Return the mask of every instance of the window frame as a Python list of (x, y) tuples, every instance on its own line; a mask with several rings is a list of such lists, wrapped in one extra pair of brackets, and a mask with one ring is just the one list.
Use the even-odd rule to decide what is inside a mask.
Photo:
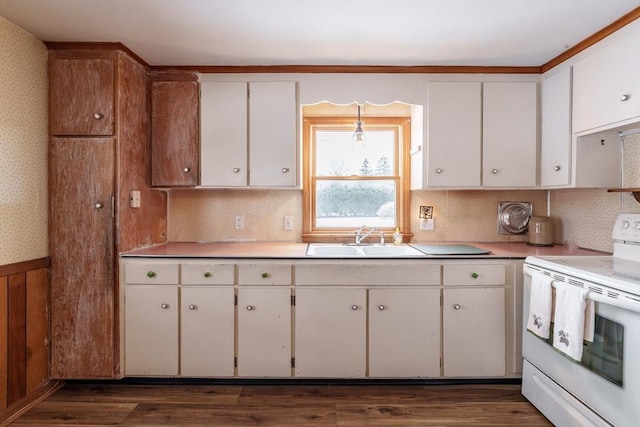
[[(303, 219), (302, 242), (349, 242), (353, 241), (355, 229), (314, 229), (316, 189), (313, 185), (315, 168), (313, 156), (313, 135), (316, 129), (354, 130), (354, 118), (340, 117), (304, 117), (303, 122), (302, 190), (303, 200)], [(367, 129), (397, 129), (395, 165), (399, 182), (397, 186), (396, 203), (396, 225), (402, 231), (404, 241), (409, 241), (412, 236), (410, 228), (410, 182), (411, 178), (410, 159), (411, 135), (411, 117), (365, 117), (363, 121), (365, 122), (363, 127), (366, 135)], [(380, 231), (385, 232), (385, 240), (390, 243), (394, 229), (381, 227)], [(361, 179), (344, 176), (343, 180), (359, 180)], [(387, 179), (373, 176), (364, 180)]]

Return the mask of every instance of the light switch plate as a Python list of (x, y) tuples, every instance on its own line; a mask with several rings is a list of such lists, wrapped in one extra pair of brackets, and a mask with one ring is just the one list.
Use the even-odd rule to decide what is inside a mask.
[(130, 193), (130, 207), (133, 208), (140, 208), (141, 206), (141, 198), (140, 191), (136, 190), (132, 190)]
[(235, 229), (243, 229), (244, 227), (244, 217), (240, 215), (236, 215), (234, 219), (234, 223)]

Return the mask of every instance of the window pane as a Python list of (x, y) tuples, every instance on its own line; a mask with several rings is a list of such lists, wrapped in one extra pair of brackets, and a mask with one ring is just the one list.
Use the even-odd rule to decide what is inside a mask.
[(345, 227), (352, 228), (364, 225), (382, 227), (396, 227), (395, 216), (395, 208), (396, 192), (395, 181), (391, 180), (359, 181), (324, 180), (316, 182), (316, 228), (338, 228)]
[(354, 147), (351, 143), (352, 131), (324, 130), (317, 130), (315, 134), (316, 138), (315, 154), (316, 158), (316, 176), (351, 176), (356, 175), (379, 176), (392, 176), (397, 175), (394, 170), (395, 158), (395, 130), (365, 130), (367, 141), (365, 147)]

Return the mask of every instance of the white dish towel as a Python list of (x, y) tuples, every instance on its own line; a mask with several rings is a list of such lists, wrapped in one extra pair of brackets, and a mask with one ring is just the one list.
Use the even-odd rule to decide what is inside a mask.
[[(587, 305), (586, 297), (589, 292), (585, 289), (563, 284), (564, 285), (556, 285), (554, 328), (553, 346), (560, 351), (575, 361), (580, 362), (582, 357), (583, 345), (583, 341), (585, 337), (585, 322), (586, 318), (585, 313)], [(595, 314), (590, 310), (590, 316)]]
[(541, 273), (535, 273), (532, 275), (529, 310), (529, 315), (527, 323), (527, 329), (542, 338), (549, 339), (552, 308), (552, 278)]

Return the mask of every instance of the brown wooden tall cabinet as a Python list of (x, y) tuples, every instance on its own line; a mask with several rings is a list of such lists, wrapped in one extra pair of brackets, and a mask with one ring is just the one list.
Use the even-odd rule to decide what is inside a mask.
[[(50, 88), (50, 150), (49, 154), (51, 293), (51, 377), (59, 379), (116, 378), (122, 376), (120, 334), (120, 305), (118, 253), (166, 241), (166, 193), (149, 189), (149, 81), (147, 67), (116, 44), (87, 47), (63, 43), (48, 43)], [(141, 191), (141, 207), (135, 208), (130, 206), (131, 191)]]

